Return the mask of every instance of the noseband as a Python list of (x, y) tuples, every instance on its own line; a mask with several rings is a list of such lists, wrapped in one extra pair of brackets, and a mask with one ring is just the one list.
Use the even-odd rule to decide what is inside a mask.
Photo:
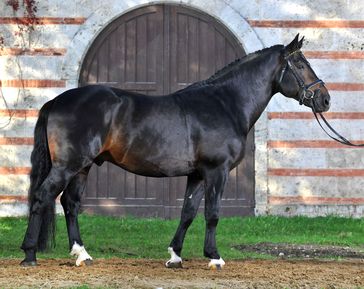
[[(312, 90), (312, 88), (319, 84), (325, 85), (324, 84), (324, 82), (320, 79), (318, 79), (314, 81), (307, 85), (304, 82), (304, 81), (294, 68), (289, 58), (290, 56), (294, 54), (299, 51), (296, 51), (292, 53), (285, 56), (286, 64), (282, 71), (279, 82), (283, 80), (284, 75), (288, 69), (289, 68), (294, 76), (300, 88), (299, 93), (299, 104), (301, 105), (303, 104), (305, 100), (312, 100), (314, 99), (316, 95), (316, 91)], [(303, 57), (303, 59), (308, 66), (310, 66), (310, 65)]]

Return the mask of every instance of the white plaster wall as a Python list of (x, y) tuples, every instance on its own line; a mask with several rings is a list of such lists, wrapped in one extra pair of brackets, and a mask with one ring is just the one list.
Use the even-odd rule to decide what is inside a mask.
[[(81, 25), (37, 25), (31, 35), (30, 42), (31, 48), (65, 48), (68, 52), (63, 56), (22, 56), (0, 55), (0, 79), (43, 79), (66, 80), (66, 88), (27, 88), (21, 89), (3, 87), (1, 91), (7, 101), (7, 106), (0, 98), (0, 109), (39, 109), (42, 104), (65, 90), (78, 86), (80, 66), (90, 45), (97, 36), (110, 22), (131, 10), (144, 5), (159, 3), (172, 3), (186, 5), (203, 11), (211, 15), (226, 26), (239, 39), (244, 49), (248, 53), (279, 43), (287, 43), (299, 32), (306, 37), (304, 49), (315, 51), (363, 51), (364, 28), (262, 28), (250, 26), (249, 20), (364, 20), (364, 1), (320, 0), (313, 1), (301, 0), (255, 0), (251, 1), (231, 0), (216, 0), (212, 1), (196, 0), (173, 1), (117, 0), (98, 1), (94, 0), (49, 0), (40, 2), (37, 13), (38, 17), (85, 17), (85, 23)], [(304, 214), (319, 215), (327, 213), (361, 216), (363, 210), (361, 205), (345, 206), (314, 206), (298, 204), (287, 211), (284, 205), (272, 205), (268, 203), (269, 196), (298, 196), (303, 195), (360, 197), (362, 180), (358, 177), (351, 178), (319, 177), (291, 177), (269, 176), (268, 168), (296, 168), (327, 169), (332, 168), (355, 169), (364, 168), (364, 154), (362, 150), (335, 149), (285, 148), (272, 149), (267, 147), (268, 140), (328, 140), (312, 119), (308, 120), (296, 119), (290, 120), (274, 119), (268, 120), (268, 112), (309, 112), (308, 108), (298, 106), (296, 102), (276, 95), (255, 126), (256, 160), (256, 214), (270, 213), (290, 215), (295, 214)], [(317, 73), (325, 82), (339, 82), (364, 83), (364, 58), (360, 59), (311, 59), (310, 62)], [(36, 117), (23, 118), (13, 117), (8, 125), (9, 118), (5, 115), (0, 115), (0, 137), (32, 137)], [(363, 91), (332, 91), (332, 112), (363, 112), (364, 106)], [(20, 167), (29, 165), (30, 148), (0, 144), (0, 154), (1, 166)], [(0, 175), (0, 194), (13, 195), (25, 195), (27, 190), (27, 177), (23, 175)], [(348, 137), (357, 140), (364, 140), (364, 120), (338, 120), (329, 121)], [(21, 38), (13, 35), (17, 25), (0, 25), (0, 33), (5, 37), (7, 47), (23, 47)], [(0, 17), (10, 17), (14, 15), (10, 8), (1, 0), (0, 7)], [(326, 188), (333, 184), (331, 191)], [(18, 16), (22, 16), (22, 11), (18, 11)], [(0, 204), (0, 210), (4, 204)]]

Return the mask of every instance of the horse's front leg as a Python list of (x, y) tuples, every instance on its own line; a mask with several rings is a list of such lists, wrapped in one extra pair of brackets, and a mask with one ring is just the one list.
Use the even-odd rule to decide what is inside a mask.
[(195, 217), (197, 213), (204, 192), (203, 181), (199, 176), (192, 175), (188, 176), (186, 191), (182, 210), (180, 222), (174, 237), (173, 238), (168, 249), (168, 250), (171, 255), (171, 259), (165, 263), (167, 268), (178, 268), (182, 267), (182, 262), (181, 253), (185, 235), (188, 229)]
[(79, 226), (78, 221), (78, 215), (81, 202), (81, 198), (86, 184), (88, 172), (91, 167), (87, 167), (75, 176), (73, 178), (63, 193), (61, 197), (61, 203), (63, 207), (65, 215), (66, 221), (69, 240), (70, 252), (71, 255), (76, 257), (76, 266), (88, 265), (92, 265), (92, 258), (87, 252), (83, 244), (80, 234)]
[(224, 169), (216, 169), (214, 170), (210, 170), (206, 172), (205, 181), (205, 185), (206, 189), (205, 194), (205, 212), (206, 228), (204, 248), (204, 256), (210, 258), (210, 261), (208, 265), (210, 269), (215, 269), (220, 270), (225, 264), (224, 260), (220, 256), (217, 249), (216, 242), (216, 229), (219, 219), (220, 203), (222, 195), (228, 175), (228, 170)]

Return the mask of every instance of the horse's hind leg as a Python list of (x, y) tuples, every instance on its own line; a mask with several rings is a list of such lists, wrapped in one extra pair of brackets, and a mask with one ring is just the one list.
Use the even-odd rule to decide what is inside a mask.
[(86, 265), (92, 265), (92, 257), (88, 254), (83, 245), (80, 234), (78, 220), (78, 214), (81, 202), (81, 198), (86, 184), (88, 174), (90, 167), (87, 167), (80, 172), (75, 176), (73, 178), (63, 193), (61, 197), (61, 203), (63, 207), (65, 215), (69, 240), (69, 244), (71, 252), (70, 254), (77, 257), (76, 264), (77, 266)]
[(54, 235), (54, 213), (55, 199), (62, 191), (66, 185), (70, 177), (71, 176), (61, 169), (52, 168), (48, 175), (40, 187), (35, 193), (33, 198), (30, 203), (30, 212), (27, 230), (21, 247), (25, 253), (25, 258), (21, 263), (22, 266), (36, 266), (36, 250), (44, 250), (46, 247), (49, 234)]
[(171, 268), (177, 268), (182, 266), (181, 252), (185, 235), (189, 227), (196, 215), (202, 198), (204, 194), (203, 180), (197, 176), (191, 175), (188, 177), (187, 184), (186, 192), (185, 194), (183, 207), (182, 209), (180, 222), (174, 237), (171, 242), (168, 250), (171, 255), (171, 259), (165, 263), (166, 267)]

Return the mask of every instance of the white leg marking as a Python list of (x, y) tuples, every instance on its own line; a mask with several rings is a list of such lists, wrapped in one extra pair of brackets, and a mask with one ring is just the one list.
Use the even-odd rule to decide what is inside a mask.
[(80, 266), (81, 265), (83, 261), (88, 260), (92, 260), (92, 257), (89, 255), (84, 247), (85, 246), (81, 246), (76, 242), (75, 242), (70, 253), (71, 256), (76, 256), (77, 258), (76, 262), (76, 266)]
[(182, 260), (181, 257), (178, 256), (174, 251), (172, 247), (169, 247), (168, 250), (169, 254), (170, 252), (171, 258), (171, 259), (167, 261), (165, 265), (166, 267), (170, 267), (170, 264), (173, 263), (178, 263), (182, 264)]
[(222, 268), (225, 264), (224, 260), (220, 257), (220, 259), (211, 259), (208, 265), (209, 268), (212, 269), (222, 269)]

